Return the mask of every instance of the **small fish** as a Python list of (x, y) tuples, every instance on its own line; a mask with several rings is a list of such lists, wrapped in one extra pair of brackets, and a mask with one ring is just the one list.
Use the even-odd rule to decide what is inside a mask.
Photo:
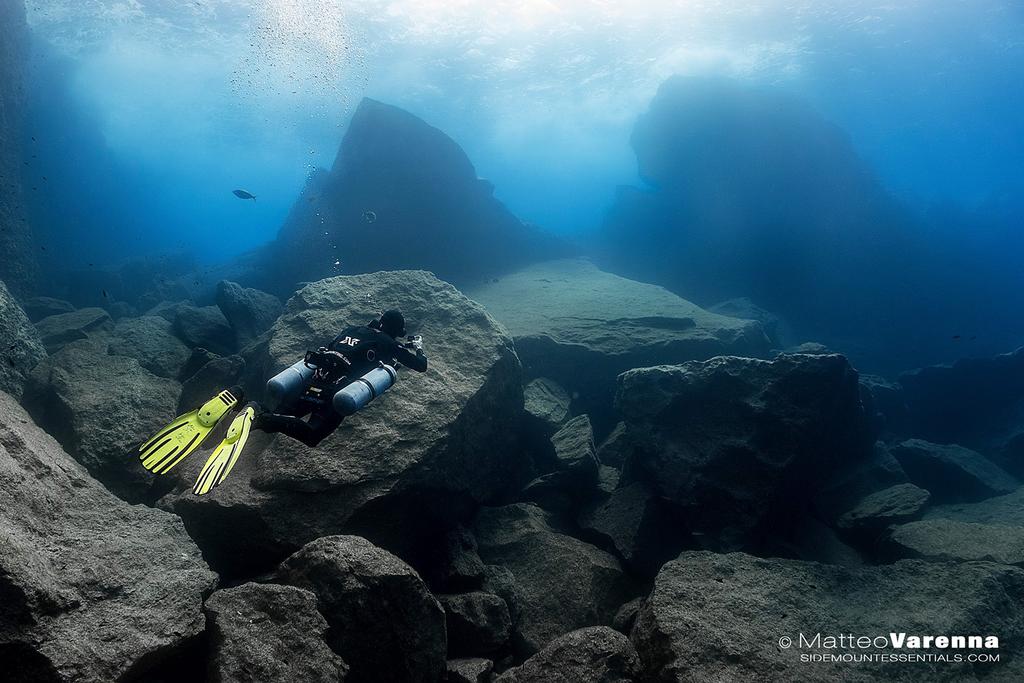
[(376, 222), (377, 218), (377, 214), (372, 210), (368, 210), (363, 213), (363, 219), (368, 223), (372, 223)]
[(104, 289), (105, 290), (101, 290), (102, 295), (104, 299), (109, 299), (107, 291)]
[(241, 189), (237, 189), (233, 191), (234, 195), (239, 198), (244, 200), (248, 200), (250, 199), (254, 201), (256, 200), (256, 196), (252, 194), (247, 191)]
[(952, 338), (954, 340), (959, 340), (961, 339), (961, 335), (953, 335)]

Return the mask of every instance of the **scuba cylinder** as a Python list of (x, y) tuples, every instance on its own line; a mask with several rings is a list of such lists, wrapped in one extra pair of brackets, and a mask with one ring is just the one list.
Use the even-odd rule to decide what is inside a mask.
[(375, 368), (338, 391), (333, 398), (333, 406), (336, 411), (343, 416), (350, 416), (367, 405), (371, 401), (391, 388), (397, 380), (397, 371), (389, 365), (381, 363), (379, 367)]
[(309, 385), (316, 368), (309, 366), (304, 358), (278, 373), (267, 382), (267, 393), (280, 405), (296, 399)]

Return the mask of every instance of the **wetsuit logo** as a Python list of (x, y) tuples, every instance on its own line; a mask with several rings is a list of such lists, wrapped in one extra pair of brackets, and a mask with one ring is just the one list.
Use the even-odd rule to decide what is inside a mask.
[(357, 338), (353, 338), (349, 336), (347, 336), (340, 340), (337, 344), (343, 345), (347, 345), (351, 347), (355, 347), (361, 340)]

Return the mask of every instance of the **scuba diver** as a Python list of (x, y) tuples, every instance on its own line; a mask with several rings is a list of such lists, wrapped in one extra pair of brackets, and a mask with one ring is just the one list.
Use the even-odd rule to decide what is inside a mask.
[[(266, 390), (277, 403), (277, 412), (264, 411), (256, 402), (249, 402), (232, 421), (223, 440), (208, 458), (193, 488), (193, 494), (204, 495), (222, 482), (235, 465), (252, 429), (283, 434), (310, 446), (316, 446), (348, 417), (391, 388), (397, 380), (397, 367), (401, 365), (420, 372), (426, 372), (427, 362), (419, 335), (406, 337), (404, 316), (397, 310), (387, 310), (377, 319), (365, 325), (347, 327), (327, 346), (306, 353), (304, 357), (269, 380)], [(157, 474), (165, 474), (201, 445), (223, 417), (243, 402), (243, 393), (239, 386), (220, 392), (199, 408), (178, 417), (139, 448), (140, 460), (146, 469)]]

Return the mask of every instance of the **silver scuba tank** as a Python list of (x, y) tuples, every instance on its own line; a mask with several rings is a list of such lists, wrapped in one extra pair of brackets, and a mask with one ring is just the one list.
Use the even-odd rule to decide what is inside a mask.
[(350, 416), (367, 405), (371, 401), (391, 388), (397, 380), (397, 371), (392, 366), (382, 363), (379, 367), (375, 368), (338, 391), (333, 398), (333, 406), (336, 411), (343, 416)]
[(267, 382), (267, 392), (278, 405), (294, 400), (308, 387), (316, 368), (308, 366), (303, 358), (274, 376)]

